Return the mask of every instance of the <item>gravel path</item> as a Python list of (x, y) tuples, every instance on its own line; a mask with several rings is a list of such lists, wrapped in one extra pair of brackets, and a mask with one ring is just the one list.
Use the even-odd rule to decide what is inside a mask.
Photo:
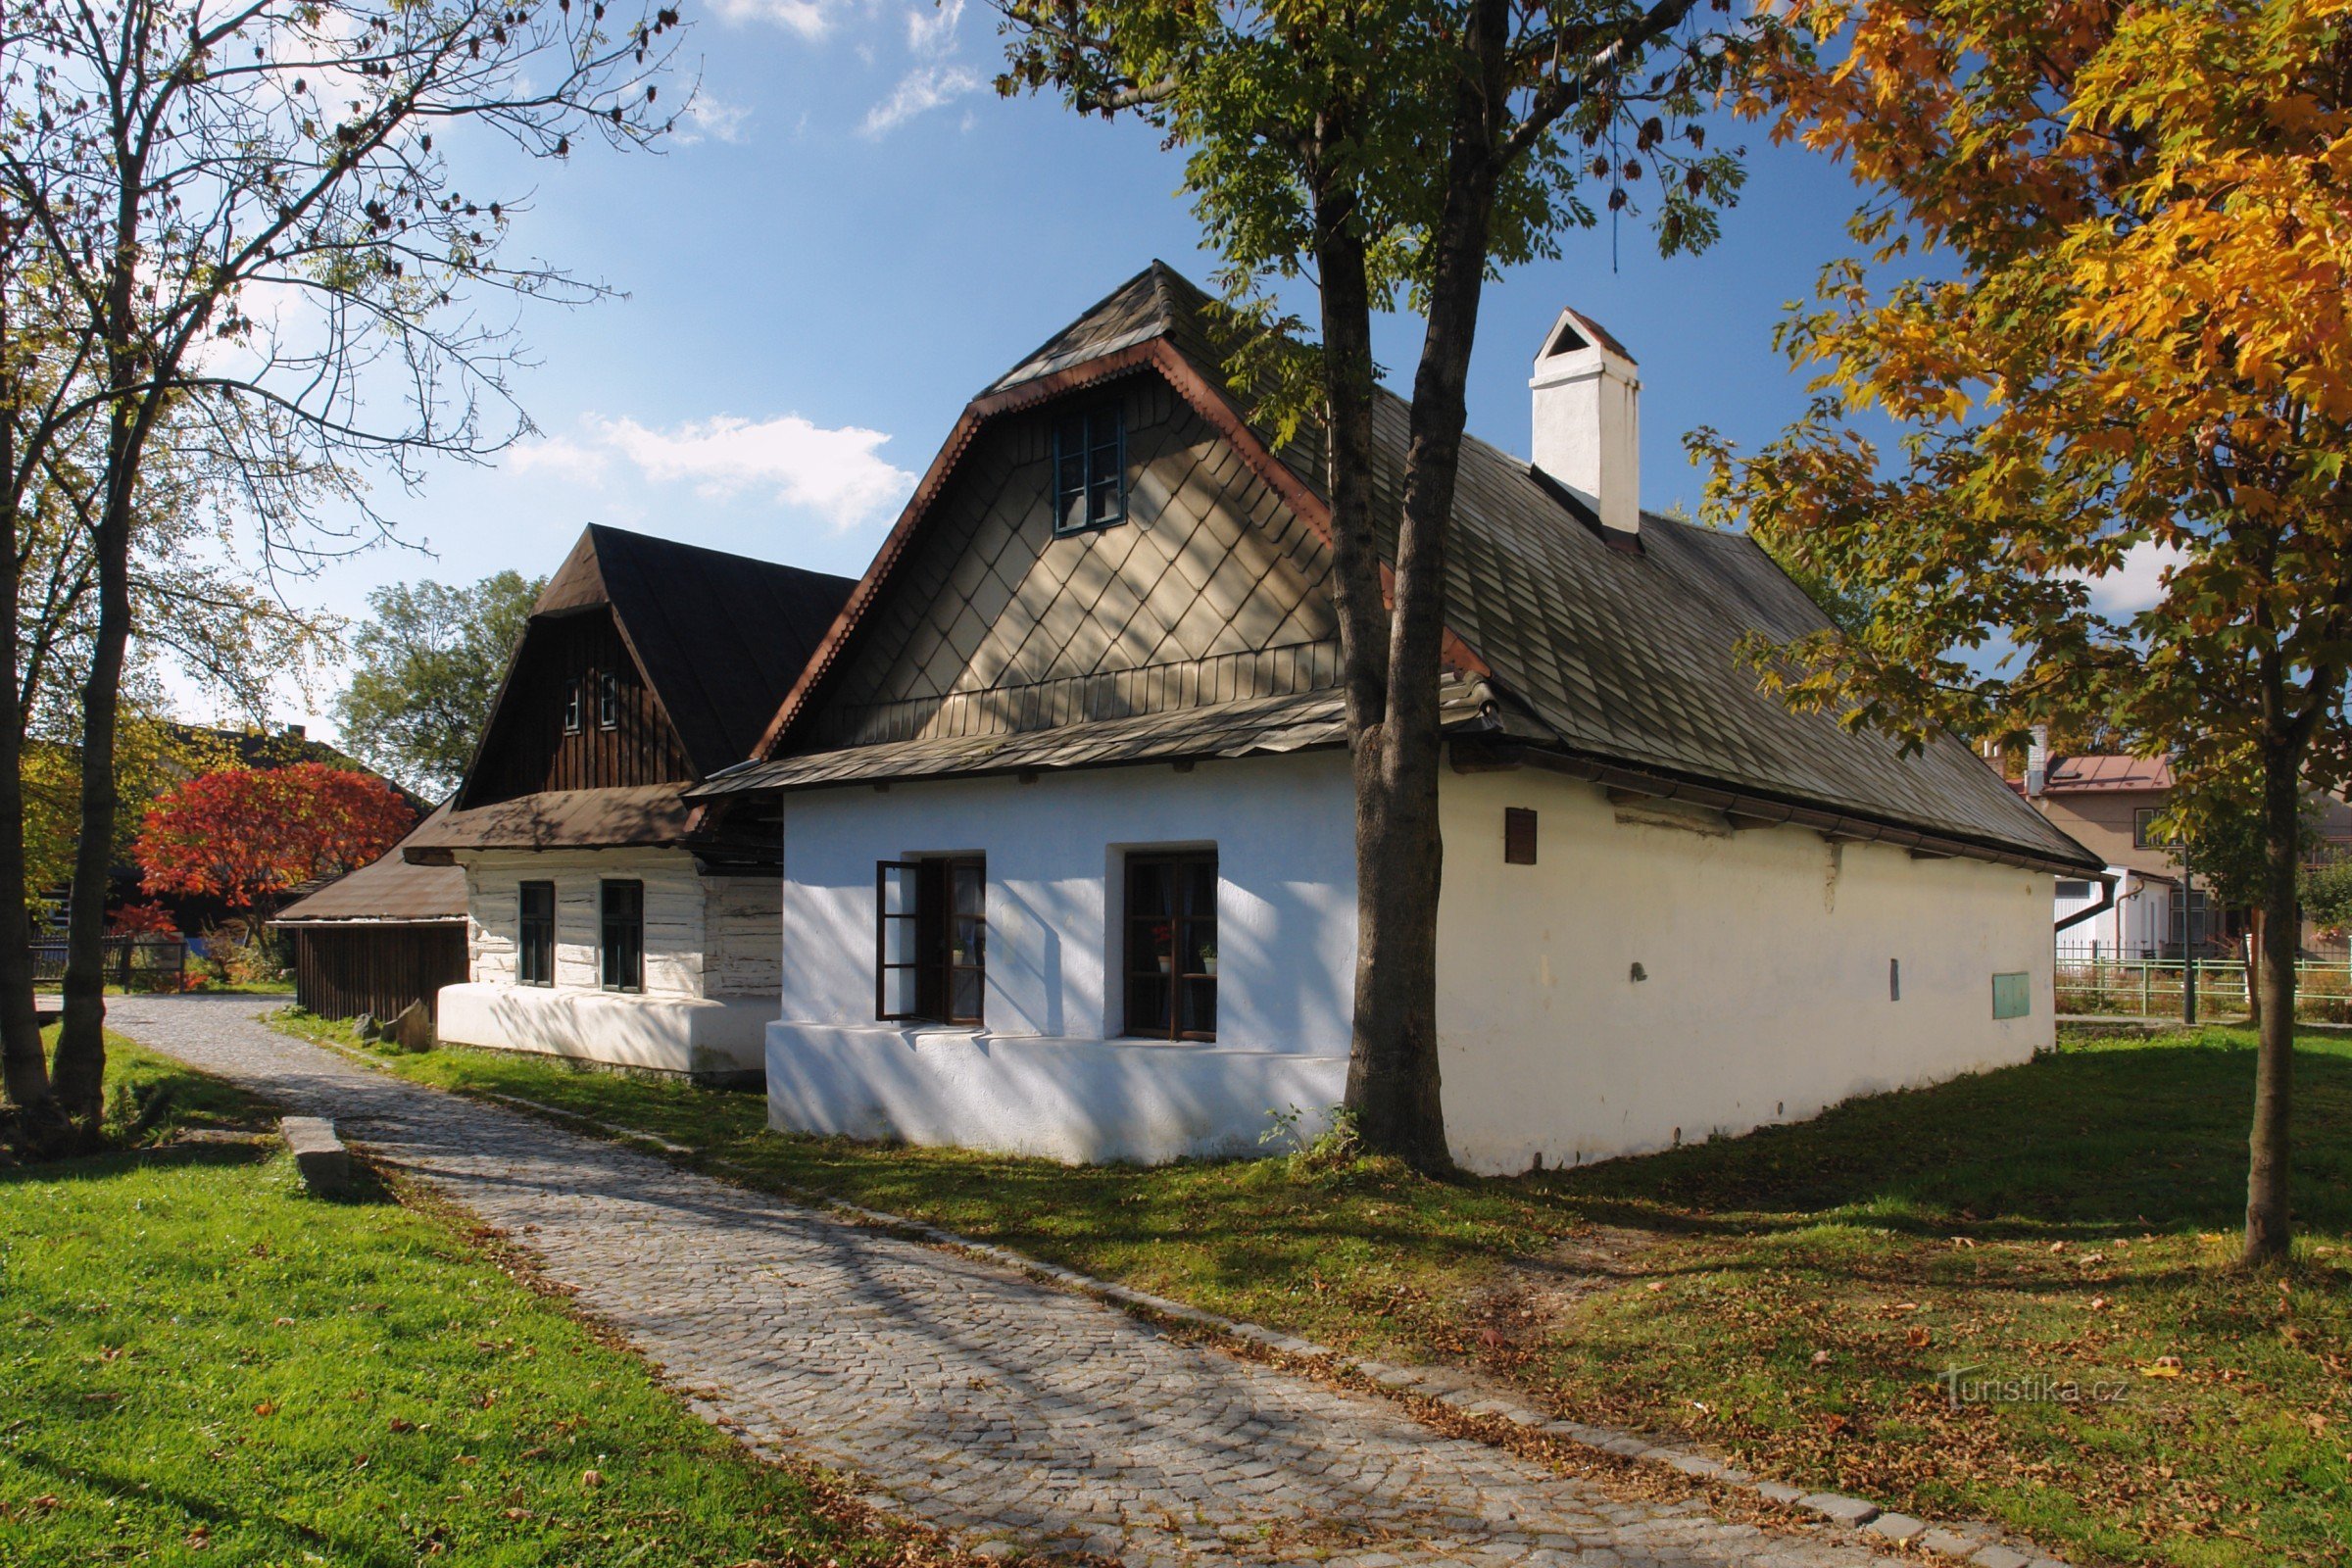
[(117, 999), (109, 1022), (142, 1043), (268, 1095), (291, 1110), (332, 1116), (345, 1133), (418, 1175), (535, 1253), (581, 1304), (624, 1333), (710, 1419), (730, 1418), (757, 1450), (798, 1452), (857, 1474), (888, 1510), (936, 1522), (968, 1542), (1090, 1549), (1146, 1565), (1324, 1560), (1344, 1568), (1431, 1563), (1620, 1565), (1746, 1564), (1821, 1568), (1887, 1560), (1847, 1543), (1721, 1522), (1694, 1503), (1664, 1505), (1552, 1473), (1496, 1447), (1439, 1435), (1387, 1403), (1170, 1339), (1128, 1315), (981, 1261), (868, 1229), (508, 1111), (377, 1073), (267, 1028), (253, 999)]

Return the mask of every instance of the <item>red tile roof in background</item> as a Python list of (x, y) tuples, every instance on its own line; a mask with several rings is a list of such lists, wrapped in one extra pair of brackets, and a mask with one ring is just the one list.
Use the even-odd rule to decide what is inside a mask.
[(2174, 782), (2168, 760), (2120, 755), (2063, 756), (2052, 760), (2045, 788), (2048, 793), (2170, 790)]

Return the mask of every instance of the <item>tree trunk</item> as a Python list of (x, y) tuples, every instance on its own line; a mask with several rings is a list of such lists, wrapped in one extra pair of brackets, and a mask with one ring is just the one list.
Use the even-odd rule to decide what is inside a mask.
[[(20, 592), (19, 506), (14, 499), (6, 501), (0, 544), (7, 554), (0, 561), (0, 691), (8, 710), (0, 718), (0, 1091), (21, 1115), (35, 1121), (54, 1118), (56, 1110), (33, 1000), (24, 837), (24, 806), (22, 769), (24, 732), (22, 708), (17, 699), (20, 677), (18, 651)], [(13, 485), (19, 454), (11, 436), (0, 433), (0, 469)]]
[(1446, 550), (1466, 416), (1465, 387), (1488, 263), (1497, 128), (1508, 100), (1502, 81), (1508, 19), (1502, 0), (1477, 0), (1468, 18), (1451, 119), (1445, 202), (1433, 239), (1433, 267), (1421, 358), (1416, 370), (1394, 583), (1385, 722), (1377, 737), (1359, 737), (1354, 758), (1359, 927), (1348, 1103), (1368, 1146), (1431, 1172), (1452, 1168), (1444, 1116), (1437, 1015), (1437, 937), (1442, 880), (1440, 682), (1445, 632)]
[(2296, 892), (2302, 779), (2302, 749), (2274, 743), (2263, 747), (2262, 808), (2266, 841), (2261, 908), (2261, 1015), (2252, 1129), (2243, 1261), (2253, 1266), (2285, 1258), (2291, 1240), (2289, 1138), (2295, 1004)]
[(104, 1041), (104, 934), (117, 825), (116, 750), (121, 683), (130, 622), (128, 555), (139, 460), (152, 415), (151, 398), (132, 406), (119, 403), (110, 424), (105, 502), (95, 533), (101, 610), (82, 700), (80, 836), (76, 846), (70, 908), (62, 1025), (54, 1066), (54, 1092), (68, 1114), (89, 1129), (103, 1117)]

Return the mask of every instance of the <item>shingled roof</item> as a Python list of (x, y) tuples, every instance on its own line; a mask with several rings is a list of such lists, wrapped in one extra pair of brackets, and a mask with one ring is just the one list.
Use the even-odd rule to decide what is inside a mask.
[[(1584, 502), (1519, 459), (1472, 436), (1464, 442), (1447, 565), (1447, 623), (1456, 674), (1486, 676), (1513, 738), (1551, 753), (1862, 821), (1883, 823), (2037, 862), (2092, 868), (2095, 858), (2027, 806), (1965, 744), (1943, 736), (1910, 757), (1886, 738), (1844, 730), (1832, 716), (1795, 712), (1762, 690), (1740, 646), (1751, 633), (1781, 641), (1827, 624), (1821, 612), (1748, 537), (1643, 514), (1639, 553), (1610, 547)], [(796, 720), (814, 704), (837, 651), (854, 635), (961, 453), (984, 421), (1096, 377), (1153, 366), (1230, 437), (1250, 466), (1314, 526), (1328, 528), (1319, 430), (1309, 426), (1281, 450), (1228, 394), (1211, 299), (1157, 261), (1025, 358), (973, 402), (770, 731), (764, 761), (704, 786), (697, 794), (786, 788), (873, 772), (837, 752), (811, 756)], [(1375, 410), (1375, 506), (1384, 556), (1393, 561), (1409, 426), (1409, 405), (1383, 390)], [(1104, 759), (1090, 744), (1096, 723), (1059, 728), (1062, 756), (1031, 739), (1021, 747), (1025, 766), (1082, 765)], [(890, 748), (901, 767), (953, 772), (955, 759)], [(1237, 705), (1237, 739), (1271, 722), (1262, 705)], [(1233, 755), (1194, 719), (1186, 728), (1204, 755)]]
[(854, 584), (851, 579), (592, 523), (542, 592), (533, 615), (558, 614), (608, 603), (698, 772), (707, 775), (750, 756), (780, 701), (822, 637)]

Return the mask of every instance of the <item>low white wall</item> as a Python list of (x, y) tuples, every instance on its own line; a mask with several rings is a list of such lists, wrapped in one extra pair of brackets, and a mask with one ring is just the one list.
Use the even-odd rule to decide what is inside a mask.
[[(1041, 778), (901, 782), (885, 793), (863, 786), (786, 796), (781, 1010), (767, 1050), (772, 1120), (780, 1127), (957, 1144), (1073, 1158), (1160, 1158), (1250, 1149), (1272, 1114), (1294, 1105), (1317, 1114), (1339, 1100), (1348, 1046), (1354, 953), (1352, 812), (1345, 759), (1321, 754), (1200, 764), (1190, 772), (1144, 765)], [(987, 857), (984, 1031), (881, 1026), (874, 1018), (875, 862), (950, 852)], [(1218, 851), (1219, 1034), (1214, 1046), (1119, 1039), (1124, 1004), (1119, 972), (1125, 856), (1130, 851), (1212, 845)]]
[(972, 1148), (1084, 1163), (1123, 1161), (1153, 1164), (1179, 1158), (1259, 1154), (1277, 1112), (1300, 1111), (1299, 1132), (1312, 1137), (1344, 1093), (1348, 1058), (1206, 1046), (1009, 1037), (959, 1031), (777, 1023), (769, 1027), (766, 1074), (771, 1125), (793, 1130)]
[[(1803, 1117), (1846, 1098), (2022, 1061), (2052, 1041), (2052, 876), (1966, 859), (1915, 859), (1900, 848), (1832, 844), (1792, 827), (1714, 833), (1624, 820), (1598, 788), (1533, 769), (1444, 777), (1441, 805), (1446, 856), (1441, 903), (1439, 1025), (1447, 1132), (1457, 1160), (1475, 1170), (1497, 1174), (1637, 1152)], [(1538, 864), (1503, 863), (1505, 808), (1539, 810)], [(2031, 974), (2030, 1015), (1994, 1020), (1991, 975), (2015, 970)], [(1889, 960), (1900, 961), (1900, 1001), (1889, 1000)]]
[(439, 994), (439, 1037), (444, 1043), (542, 1054), (594, 1062), (703, 1076), (749, 1075), (761, 1070), (766, 1026), (776, 1013), (773, 1002), (758, 999), (710, 999), (611, 993), (471, 982), (444, 988)]
[[(752, 1074), (762, 1069), (765, 1024), (775, 1018), (781, 900), (776, 877), (704, 876), (688, 852), (670, 847), (598, 851), (484, 852), (466, 857), (470, 982), (440, 992), (440, 1037), (452, 1043), (540, 1053), (601, 1062), (697, 1074)], [(640, 880), (645, 896), (644, 991), (640, 994), (607, 993), (600, 988), (600, 886), (606, 879)], [(556, 884), (557, 917), (554, 986), (516, 984), (520, 882), (545, 880)]]

